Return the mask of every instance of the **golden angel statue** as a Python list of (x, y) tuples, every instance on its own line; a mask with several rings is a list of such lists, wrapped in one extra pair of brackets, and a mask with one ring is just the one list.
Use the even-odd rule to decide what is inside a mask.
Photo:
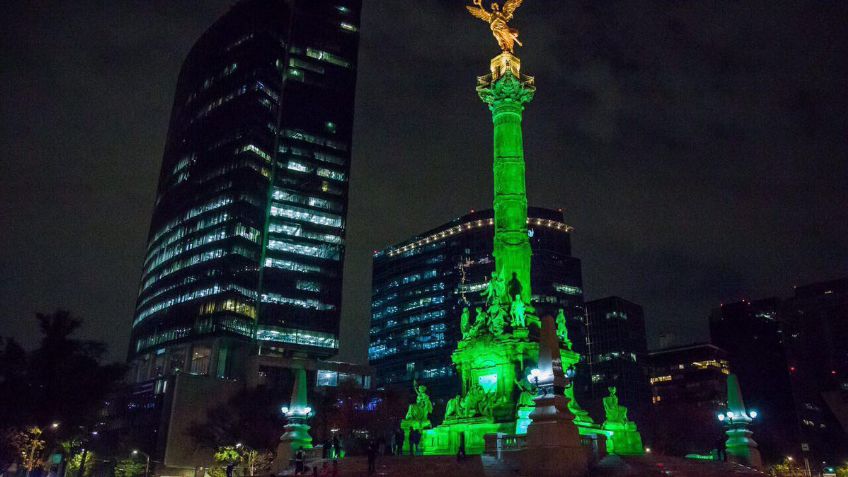
[(513, 18), (515, 10), (522, 4), (523, 0), (507, 0), (501, 9), (496, 1), (491, 4), (491, 12), (487, 11), (482, 4), (483, 0), (473, 0), (474, 6), (465, 6), (471, 14), (489, 24), (493, 34), (502, 50), (512, 53), (514, 48), (514, 43), (523, 46), (518, 39), (518, 30), (510, 27), (506, 24)]

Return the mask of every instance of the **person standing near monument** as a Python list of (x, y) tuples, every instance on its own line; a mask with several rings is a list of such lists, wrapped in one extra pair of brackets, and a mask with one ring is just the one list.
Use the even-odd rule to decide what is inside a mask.
[(466, 456), (466, 448), (465, 433), (461, 431), (458, 436), (459, 438), (457, 458), (457, 462), (463, 461)]

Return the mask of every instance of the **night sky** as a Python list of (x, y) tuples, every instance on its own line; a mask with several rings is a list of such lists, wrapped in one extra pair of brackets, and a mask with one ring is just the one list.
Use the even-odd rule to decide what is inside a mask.
[[(848, 275), (848, 22), (848, 2), (628, 1), (624, 2), (527, 0), (514, 21), (526, 46), (517, 50), (525, 73), (536, 76), (538, 90), (524, 117), (529, 202), (534, 205), (563, 209), (573, 231), (573, 253), (583, 260), (584, 287), (588, 300), (614, 294), (644, 305), (650, 345), (657, 346), (659, 333), (671, 333), (679, 343), (708, 339), (706, 316), (722, 301), (791, 294), (792, 286)], [(37, 337), (33, 313), (65, 306), (86, 320), (84, 335), (108, 342), (114, 360), (125, 355), (170, 109), (179, 68), (192, 44), (232, 1), (58, 2), (5, 2), (0, 20), (0, 146), (0, 336), (12, 335), (33, 346)], [(474, 92), (476, 76), (487, 73), (489, 59), (499, 51), (486, 25), (465, 13), (462, 0), (366, 0), (362, 19), (341, 357), (364, 360), (370, 302), (370, 253), (474, 209), (491, 207), (491, 116)]]

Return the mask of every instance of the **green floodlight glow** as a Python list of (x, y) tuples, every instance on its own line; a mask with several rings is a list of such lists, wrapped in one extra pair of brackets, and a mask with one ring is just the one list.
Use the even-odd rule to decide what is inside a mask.
[(483, 389), (487, 393), (491, 393), (496, 392), (497, 388), (498, 374), (489, 374), (478, 377), (478, 382)]

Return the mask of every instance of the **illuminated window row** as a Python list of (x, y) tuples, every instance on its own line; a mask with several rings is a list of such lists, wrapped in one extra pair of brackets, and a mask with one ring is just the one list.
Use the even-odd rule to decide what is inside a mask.
[[(393, 249), (388, 252), (389, 256), (394, 256), (414, 249), (421, 246), (440, 241), (448, 237), (470, 230), (486, 226), (494, 226), (494, 219), (480, 219), (455, 226), (445, 230), (433, 234), (410, 244)], [(556, 221), (547, 219), (527, 218), (527, 224), (531, 226), (540, 226), (567, 232), (571, 232), (573, 228), (563, 223)]]
[(567, 294), (577, 296), (582, 295), (582, 289), (578, 287), (562, 284), (553, 283), (554, 287), (556, 291)]
[(228, 227), (225, 226), (219, 227), (201, 236), (196, 237), (185, 243), (178, 244), (172, 248), (168, 248), (164, 250), (151, 262), (146, 266), (145, 277), (153, 271), (161, 265), (171, 259), (179, 255), (190, 251), (198, 247), (213, 243), (219, 241), (237, 237), (243, 237), (255, 243), (259, 242), (259, 231), (251, 227), (238, 223), (233, 233), (228, 233)]
[(197, 281), (197, 277), (193, 276), (187, 276), (182, 280), (176, 283), (157, 289), (152, 293), (143, 299), (137, 304), (137, 308), (140, 308), (144, 306), (149, 302), (158, 296), (180, 287), (193, 283)]
[(272, 293), (262, 294), (262, 302), (269, 303), (295, 306), (297, 307), (322, 311), (334, 310), (336, 306), (331, 304), (327, 304), (313, 299), (304, 299), (288, 297), (278, 294)]
[(143, 349), (184, 338), (190, 334), (192, 328), (179, 328), (159, 332), (136, 340), (136, 352), (137, 352)]
[(268, 247), (269, 249), (302, 255), (317, 258), (332, 260), (336, 261), (340, 260), (340, 252), (338, 247), (329, 245), (318, 245), (318, 246), (296, 243), (292, 243), (287, 241), (269, 240)]
[(316, 292), (320, 292), (322, 288), (320, 283), (312, 281), (306, 280), (296, 280), (296, 289), (306, 291)]
[(383, 297), (372, 300), (372, 309), (379, 309), (388, 303), (398, 298), (400, 296), (395, 292)]
[(149, 262), (161, 252), (161, 250), (167, 247), (176, 241), (181, 239), (187, 235), (202, 231), (216, 226), (230, 219), (228, 212), (223, 212), (216, 215), (202, 219), (189, 226), (182, 226), (174, 230), (160, 243), (148, 252), (144, 265), (146, 269)]
[(257, 330), (256, 337), (258, 340), (279, 342), (325, 348), (338, 349), (338, 340), (336, 336), (331, 334), (318, 332), (295, 329), (271, 329), (263, 327)]
[(257, 317), (256, 308), (252, 303), (245, 302), (233, 299), (228, 299), (221, 301), (213, 301), (203, 304), (200, 308), (200, 315), (208, 315), (218, 312), (227, 311), (237, 313), (254, 319)]
[(178, 225), (187, 221), (199, 215), (225, 206), (233, 203), (233, 199), (228, 196), (219, 196), (200, 206), (194, 207), (178, 218), (173, 220), (170, 222), (156, 233), (151, 241), (151, 243), (155, 242), (162, 236)]
[(419, 273), (409, 274), (393, 280), (386, 285), (382, 290), (378, 289), (377, 293), (390, 290), (390, 289), (416, 282), (421, 280), (425, 280), (438, 277), (438, 269), (432, 269)]
[(289, 66), (294, 68), (298, 68), (320, 74), (324, 74), (325, 70), (322, 66), (310, 61), (306, 61), (300, 58), (292, 57), (289, 61)]
[(175, 305), (201, 298), (221, 293), (234, 291), (244, 296), (250, 300), (255, 300), (256, 296), (256, 292), (235, 284), (229, 284), (224, 287), (216, 283), (213, 286), (184, 293), (175, 297), (156, 303), (146, 308), (139, 306), (137, 315), (133, 323), (133, 327), (148, 317), (154, 314), (169, 308)]
[(369, 360), (374, 360), (384, 358), (398, 353), (401, 348), (406, 352), (411, 350), (415, 351), (420, 350), (429, 350), (443, 348), (448, 345), (443, 334), (437, 334), (432, 341), (423, 342), (412, 340), (403, 342), (401, 346), (389, 346), (383, 342), (373, 343), (368, 349)]
[(281, 204), (273, 204), (271, 210), (271, 215), (277, 217), (284, 217), (296, 220), (300, 220), (322, 225), (339, 228), (343, 227), (343, 219), (338, 215), (321, 212), (312, 211), (307, 209)]
[(424, 307), (445, 303), (445, 296), (441, 295), (437, 295), (439, 296), (426, 297), (415, 300), (412, 301), (403, 305), (403, 310), (406, 311), (412, 310)]
[(288, 260), (272, 258), (266, 258), (264, 267), (271, 268), (280, 269), (304, 273), (319, 273), (323, 271), (323, 268), (313, 265), (305, 264)]
[(347, 146), (343, 143), (331, 140), (323, 137), (310, 134), (300, 130), (284, 129), (283, 134), (286, 138), (307, 142), (313, 144), (329, 147), (329, 148), (343, 151), (347, 151)]
[(315, 59), (323, 61), (338, 66), (346, 68), (350, 68), (351, 66), (350, 62), (345, 59), (341, 57), (325, 51), (307, 47), (306, 52), (306, 56)]
[(282, 224), (272, 223), (269, 227), (269, 233), (283, 234), (295, 237), (301, 237), (333, 244), (342, 244), (342, 237), (333, 234), (310, 232), (312, 231), (304, 231), (301, 225), (297, 224)]
[(206, 116), (214, 110), (236, 98), (247, 93), (249, 89), (247, 85), (241, 85), (238, 90), (232, 92), (225, 96), (220, 97), (208, 103), (197, 112), (191, 122), (193, 122)]
[(275, 189), (273, 196), (274, 199), (308, 206), (338, 212), (342, 210), (342, 205), (334, 201), (310, 196), (306, 196), (280, 189)]
[(272, 160), (270, 154), (269, 154), (258, 147), (252, 144), (248, 144), (236, 150), (237, 155), (239, 153), (250, 152), (262, 158), (265, 162), (270, 164)]
[(313, 159), (331, 164), (344, 166), (346, 163), (346, 159), (321, 152), (311, 150), (289, 145), (282, 144), (284, 145), (279, 146), (279, 152), (283, 154), (289, 154), (306, 158)]
[(317, 175), (321, 177), (327, 178), (338, 181), (343, 182), (347, 181), (347, 177), (345, 173), (331, 170), (324, 168), (317, 168)]
[(185, 243), (180, 243), (171, 248), (167, 248), (160, 253), (154, 260), (150, 262), (145, 271), (145, 277), (153, 271), (161, 265), (171, 259), (185, 252), (187, 252), (195, 248), (231, 237), (233, 235), (227, 235), (227, 227), (219, 227), (201, 236), (196, 237)]
[(176, 174), (181, 171), (185, 168), (190, 164), (194, 163), (196, 159), (196, 154), (190, 154), (182, 158), (174, 167), (172, 171), (172, 175)]
[(225, 253), (223, 249), (215, 249), (191, 256), (181, 260), (172, 263), (166, 268), (162, 270), (158, 273), (148, 278), (145, 282), (142, 288), (143, 291), (159, 280), (171, 274), (191, 266), (211, 260), (223, 257)]
[(605, 362), (622, 359), (625, 360), (629, 360), (633, 362), (637, 362), (637, 358), (635, 353), (629, 352), (611, 352), (598, 355), (595, 362)]
[(214, 286), (192, 291), (154, 304), (146, 309), (139, 311), (133, 323), (134, 326), (141, 322), (147, 317), (181, 303), (215, 294), (220, 293), (222, 290), (219, 284), (215, 284)]
[(454, 370), (453, 366), (444, 366), (440, 367), (424, 369), (421, 374), (422, 378), (427, 379), (439, 378), (446, 377), (454, 375)]

